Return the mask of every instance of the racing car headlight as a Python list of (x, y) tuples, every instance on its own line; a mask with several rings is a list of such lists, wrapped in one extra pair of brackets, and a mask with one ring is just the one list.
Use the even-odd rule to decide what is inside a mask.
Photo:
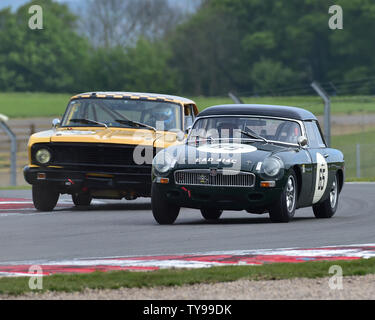
[(51, 153), (48, 149), (44, 148), (40, 148), (35, 154), (35, 160), (39, 163), (43, 165), (44, 165), (50, 162), (52, 157)]
[(176, 163), (176, 159), (173, 158), (168, 152), (164, 152), (162, 151), (157, 154), (153, 160), (153, 167), (157, 172), (161, 173), (165, 173), (167, 172), (174, 167)]
[(264, 160), (263, 165), (262, 167), (265, 174), (270, 177), (274, 177), (277, 176), (280, 171), (283, 167), (283, 163), (282, 160), (279, 159), (274, 157), (269, 157)]

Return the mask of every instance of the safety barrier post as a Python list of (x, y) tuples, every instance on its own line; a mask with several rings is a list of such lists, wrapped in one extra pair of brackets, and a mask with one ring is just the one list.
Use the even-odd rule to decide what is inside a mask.
[(329, 148), (331, 145), (331, 125), (330, 116), (331, 110), (330, 112), (331, 106), (330, 97), (320, 85), (318, 82), (314, 81), (311, 85), (312, 87), (318, 94), (323, 100), (325, 104), (324, 113), (324, 125), (325, 139), (328, 146)]

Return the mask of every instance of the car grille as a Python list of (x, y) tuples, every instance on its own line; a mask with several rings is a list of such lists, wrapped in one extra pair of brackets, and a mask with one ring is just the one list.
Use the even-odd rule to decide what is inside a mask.
[(255, 182), (255, 176), (253, 173), (233, 171), (212, 170), (209, 169), (205, 170), (195, 169), (190, 170), (179, 170), (174, 173), (175, 183), (181, 185), (197, 185), (201, 186), (205, 185), (210, 186), (220, 186), (243, 187), (250, 187), (254, 186)]
[[(47, 145), (52, 151), (53, 156), (51, 165), (70, 167), (82, 168), (82, 170), (103, 170), (111, 172), (123, 172), (146, 173), (151, 174), (151, 164), (154, 152), (144, 151), (142, 155), (146, 162), (146, 155), (150, 156), (146, 163), (140, 165), (134, 162), (133, 153), (136, 145), (104, 144), (67, 143), (54, 143)], [(38, 145), (34, 145), (34, 149), (38, 147)]]

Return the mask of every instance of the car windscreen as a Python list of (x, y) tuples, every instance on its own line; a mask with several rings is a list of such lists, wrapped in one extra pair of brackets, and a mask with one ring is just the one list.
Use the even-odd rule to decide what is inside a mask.
[(262, 138), (272, 142), (279, 142), (297, 144), (298, 137), (301, 136), (301, 129), (300, 125), (297, 121), (263, 117), (249, 117), (227, 116), (219, 116), (217, 117), (207, 117), (199, 119), (195, 123), (189, 136), (189, 141), (194, 141), (198, 138), (204, 141), (211, 141), (217, 139), (243, 139), (244, 141), (249, 139), (262, 140)]
[(181, 110), (181, 106), (173, 103), (152, 101), (117, 99), (102, 99), (96, 98), (94, 99), (80, 99), (71, 101), (62, 120), (62, 127), (93, 127), (97, 126), (118, 127), (134, 127), (134, 122), (144, 124), (155, 128), (159, 130), (163, 130), (167, 131), (173, 129), (177, 129), (181, 130), (182, 123)]

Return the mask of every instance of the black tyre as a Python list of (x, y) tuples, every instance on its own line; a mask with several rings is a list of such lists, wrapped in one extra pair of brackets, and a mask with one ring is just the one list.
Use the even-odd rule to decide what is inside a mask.
[(339, 195), (338, 180), (337, 175), (336, 175), (332, 184), (329, 197), (323, 202), (319, 204), (313, 206), (313, 210), (315, 217), (320, 219), (320, 218), (324, 219), (325, 218), (331, 218), (335, 213), (337, 209), (338, 205)]
[(52, 211), (55, 207), (58, 201), (59, 197), (59, 193), (55, 189), (50, 186), (38, 185), (33, 185), (32, 188), (32, 196), (34, 205), (37, 210), (46, 212), (47, 211)]
[(272, 206), (269, 211), (270, 218), (272, 222), (281, 223), (285, 223), (290, 221), (294, 216), (296, 208), (297, 200), (297, 179), (293, 170), (287, 177), (287, 182), (285, 187), (279, 198)]
[(152, 212), (155, 220), (160, 224), (163, 225), (173, 224), (177, 218), (180, 210), (180, 207), (169, 203), (165, 197), (165, 196), (158, 188), (156, 184), (152, 184), (151, 197)]
[(222, 214), (223, 210), (216, 209), (212, 208), (203, 208), (200, 210), (202, 215), (204, 219), (209, 220), (218, 220)]
[(75, 205), (75, 206), (79, 207), (80, 206), (88, 206), (91, 204), (92, 198), (90, 195), (91, 194), (85, 194), (81, 193), (79, 194), (72, 194), (72, 200)]

